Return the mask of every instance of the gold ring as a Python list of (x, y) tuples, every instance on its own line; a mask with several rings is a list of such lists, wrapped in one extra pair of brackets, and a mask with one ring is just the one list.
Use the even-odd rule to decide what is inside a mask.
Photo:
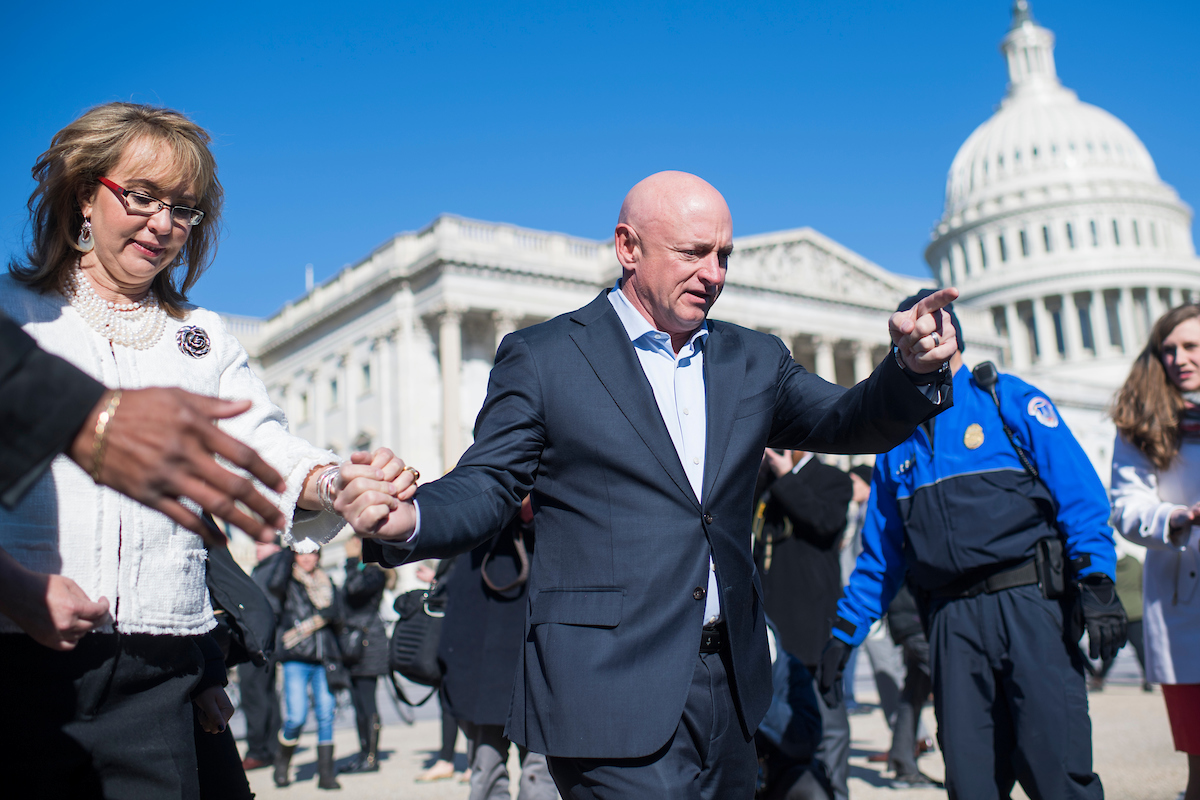
[(420, 479), (420, 472), (415, 467), (409, 466), (405, 466), (404, 469), (406, 471), (410, 471), (413, 476), (414, 483)]

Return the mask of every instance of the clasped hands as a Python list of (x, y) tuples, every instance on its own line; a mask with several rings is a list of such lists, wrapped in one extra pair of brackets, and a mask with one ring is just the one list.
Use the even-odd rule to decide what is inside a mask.
[(957, 334), (949, 315), (943, 309), (958, 297), (958, 290), (948, 286), (924, 298), (910, 309), (896, 312), (889, 318), (889, 331), (892, 340), (905, 367), (915, 373), (924, 374), (936, 371), (958, 351)]
[(412, 534), (416, 525), (416, 510), (413, 502), (419, 473), (385, 447), (370, 453), (358, 451), (340, 465), (334, 508), (360, 536), (390, 541), (406, 541)]

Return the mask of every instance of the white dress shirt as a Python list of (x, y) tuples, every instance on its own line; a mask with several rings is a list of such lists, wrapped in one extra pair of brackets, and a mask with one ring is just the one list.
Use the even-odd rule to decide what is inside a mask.
[[(659, 410), (696, 498), (702, 502), (702, 493), (706, 440), (706, 399), (703, 368), (704, 344), (708, 334), (707, 323), (702, 323), (676, 355), (672, 347), (670, 335), (654, 328), (621, 291), (619, 281), (608, 297), (634, 347), (640, 363), (653, 391)], [(705, 625), (713, 625), (721, 619), (720, 595), (713, 558), (710, 551), (708, 585), (705, 600)]]

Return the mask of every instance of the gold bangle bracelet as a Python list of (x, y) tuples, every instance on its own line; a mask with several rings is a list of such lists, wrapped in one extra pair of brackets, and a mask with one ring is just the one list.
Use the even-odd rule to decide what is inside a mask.
[(120, 403), (123, 390), (117, 389), (113, 393), (105, 408), (98, 416), (94, 431), (93, 448), (93, 458), (91, 476), (95, 483), (100, 483), (100, 475), (107, 444), (107, 429), (113, 418)]

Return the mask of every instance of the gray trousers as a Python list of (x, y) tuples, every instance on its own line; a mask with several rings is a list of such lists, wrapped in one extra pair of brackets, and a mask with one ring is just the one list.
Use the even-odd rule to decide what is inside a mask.
[[(507, 763), (511, 743), (504, 735), (504, 726), (480, 725), (461, 723), (469, 738), (472, 754), (470, 765), (471, 772), (469, 800), (511, 800), (510, 785)], [(521, 765), (518, 800), (558, 800), (559, 795), (548, 769), (545, 756), (517, 747)]]

